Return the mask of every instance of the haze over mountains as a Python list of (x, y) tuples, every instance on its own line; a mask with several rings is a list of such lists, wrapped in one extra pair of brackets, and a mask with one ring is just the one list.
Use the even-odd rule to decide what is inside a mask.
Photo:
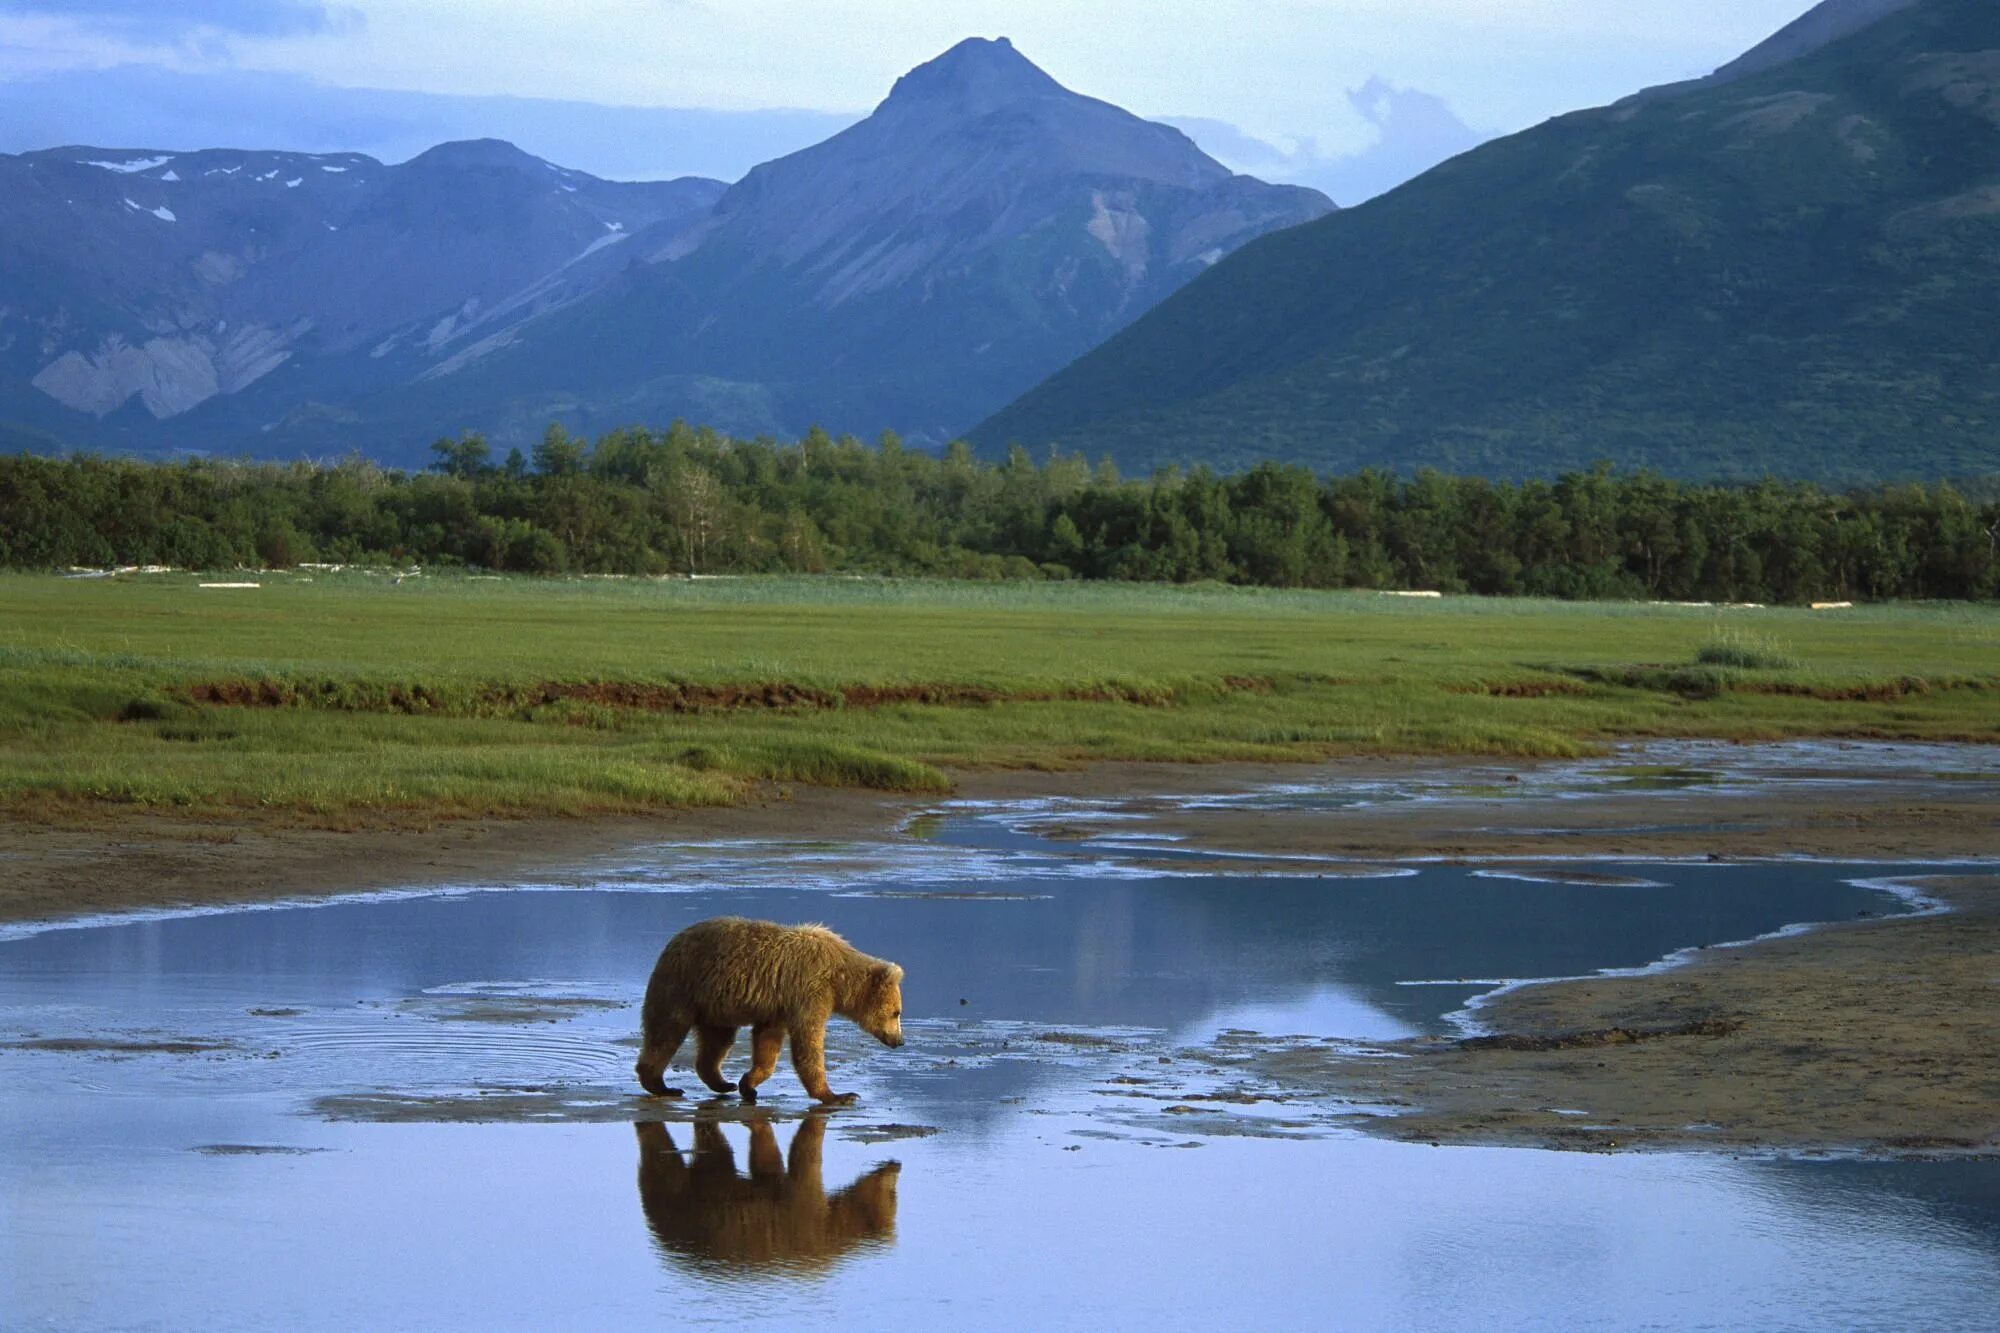
[(254, 108), (256, 145), (269, 150), (305, 153), (360, 152), (387, 162), (403, 162), (443, 142), (500, 137), (537, 156), (610, 179), (645, 180), (698, 176), (734, 181), (751, 167), (818, 142), (856, 122), (855, 114), (780, 108), (736, 110), (627, 106), (540, 97), (457, 94), (335, 86), (295, 74), (239, 69), (184, 70), (127, 62), (112, 66), (56, 70), (0, 81), (0, 152), (23, 152), (61, 144), (151, 144), (157, 153), (243, 142), (247, 109)]
[(1831, 0), (1715, 76), (1565, 117), (1475, 150), (1372, 202), (1252, 245), (978, 429), (984, 448), (1016, 441), (1108, 452), (1130, 470), (1193, 461), (1229, 468), (1272, 457), (1337, 471), (1372, 465), (1529, 477), (1608, 460), (1695, 476), (1932, 477), (2000, 471), (2000, 61), (2000, 6), (1989, 0)]
[(0, 418), (65, 442), (150, 451), (192, 448), (277, 454), (360, 450), (415, 459), (434, 436), (471, 427), (522, 440), (556, 418), (582, 431), (683, 416), (743, 433), (897, 429), (922, 439), (947, 439), (1085, 350), (1246, 241), (1330, 210), (1323, 195), (1234, 176), (1176, 131), (1065, 90), (1003, 41), (969, 41), (906, 76), (873, 116), (818, 146), (762, 166), (732, 188), (703, 179), (634, 186), (596, 180), (492, 142), (447, 145), (396, 168), (360, 156), (63, 150), (0, 159)]

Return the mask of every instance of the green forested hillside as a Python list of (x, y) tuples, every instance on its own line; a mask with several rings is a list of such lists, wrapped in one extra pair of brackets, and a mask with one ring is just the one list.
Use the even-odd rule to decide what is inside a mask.
[(1804, 58), (1742, 79), (1567, 116), (1465, 155), (1381, 199), (1253, 244), (979, 428), (974, 439), (990, 449), (1015, 441), (1111, 453), (1127, 469), (1190, 461), (1229, 469), (1268, 457), (1342, 470), (1367, 465), (1545, 477), (1601, 459), (1688, 476), (1785, 475), (1842, 481), (1991, 472), (2000, 456), (2000, 53), (2000, 7), (1989, 0), (1927, 0)]

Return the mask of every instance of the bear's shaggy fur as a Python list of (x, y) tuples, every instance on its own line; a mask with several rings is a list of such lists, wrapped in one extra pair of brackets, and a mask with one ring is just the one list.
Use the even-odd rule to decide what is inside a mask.
[[(890, 1047), (901, 1046), (901, 967), (862, 953), (823, 925), (792, 926), (728, 917), (702, 921), (681, 931), (665, 946), (649, 981), (642, 1012), (642, 1050), (634, 1072), (649, 1093), (677, 1097), (681, 1092), (666, 1087), (661, 1077), (691, 1030), (697, 1036), (696, 1071), (706, 1086), (720, 1095), (738, 1091), (747, 1102), (756, 1100), (756, 1088), (773, 1074), (781, 1049), (789, 1036), (793, 1065), (807, 1093), (825, 1105), (853, 1102), (854, 1094), (834, 1094), (826, 1084), (823, 1032), (831, 1015), (845, 1016)], [(722, 1061), (745, 1025), (752, 1030), (752, 1067), (736, 1085), (722, 1076)]]

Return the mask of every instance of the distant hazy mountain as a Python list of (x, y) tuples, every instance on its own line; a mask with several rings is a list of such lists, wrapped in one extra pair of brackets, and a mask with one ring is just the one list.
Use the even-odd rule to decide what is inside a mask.
[(214, 151), (187, 153), (73, 147), (0, 158), (0, 420), (70, 442), (132, 448), (242, 447), (277, 415), (313, 398), (398, 382), (482, 322), (605, 263), (617, 245), (651, 226), (682, 223), (711, 207), (725, 187), (717, 181), (616, 184), (560, 168), (493, 140), (443, 145), (395, 168), (363, 156)]
[(1248, 240), (1330, 210), (1320, 193), (1233, 176), (1177, 131), (1064, 89), (1003, 41), (970, 41), (906, 76), (874, 115), (817, 146), (756, 168), (734, 188), (703, 180), (620, 185), (562, 169), (495, 141), (447, 145), (394, 168), (354, 155), (64, 149), (0, 159), (0, 421), (67, 441), (154, 451), (179, 448), (320, 453), (350, 449), (410, 460), (438, 435), (478, 427), (511, 441), (537, 435), (552, 418), (583, 430), (684, 416), (740, 431), (883, 430), (939, 441), (961, 431), (1132, 319)]
[(1780, 473), (1843, 478), (2000, 472), (2000, 75), (2000, 5), (1990, 0), (1831, 0), (1722, 77), (1565, 117), (1471, 152), (1376, 201), (1253, 245), (986, 423), (975, 437), (990, 448), (1013, 440), (1110, 452), (1130, 468), (1193, 460), (1228, 466), (1271, 455), (1329, 468), (1434, 466), (1507, 475), (1545, 474), (1601, 458), (1699, 476)]
[(857, 115), (804, 110), (635, 107), (542, 98), (339, 87), (293, 73), (209, 67), (194, 71), (125, 64), (0, 77), (0, 152), (24, 152), (55, 144), (148, 143), (178, 151), (243, 141), (252, 123), (256, 142), (268, 149), (305, 153), (362, 152), (387, 162), (402, 162), (443, 141), (501, 137), (538, 156), (611, 179), (632, 180), (698, 176), (735, 181), (752, 166), (819, 141), (855, 122)]

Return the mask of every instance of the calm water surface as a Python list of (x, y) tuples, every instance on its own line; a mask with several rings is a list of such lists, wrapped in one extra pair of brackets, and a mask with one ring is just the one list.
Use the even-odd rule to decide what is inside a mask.
[[(1443, 866), (1380, 879), (1168, 873), (1105, 845), (1055, 848), (1020, 820), (950, 820), (929, 847), (669, 850), (589, 877), (600, 889), (408, 898), (104, 925), (0, 941), (0, 1325), (10, 1328), (535, 1328), (827, 1317), (874, 1328), (1064, 1326), (1991, 1328), (2000, 1302), (2000, 1174), (1991, 1163), (1878, 1163), (1425, 1148), (1357, 1135), (1337, 1107), (1233, 1106), (1194, 1117), (1167, 1112), (1180, 1096), (1226, 1089), (1200, 1050), (1230, 1030), (1368, 1039), (1449, 1029), (1466, 1001), (1501, 980), (1647, 965), (1674, 950), (1905, 905), (1873, 882), (1893, 868), (1810, 865), (1596, 866), (1618, 884), (1502, 880)], [(786, 1069), (754, 1115), (724, 1103), (651, 1104), (662, 1124), (637, 1125), (629, 1078), (638, 994), (660, 944), (683, 924), (722, 912), (826, 922), (907, 968), (907, 1047), (887, 1052), (838, 1021), (832, 1033), (833, 1083), (863, 1096), (857, 1109), (813, 1117)]]

